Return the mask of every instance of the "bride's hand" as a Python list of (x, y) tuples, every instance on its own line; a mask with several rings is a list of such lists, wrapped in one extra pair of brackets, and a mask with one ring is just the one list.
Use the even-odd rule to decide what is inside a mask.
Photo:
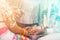
[(28, 34), (35, 35), (39, 34), (40, 29), (39, 29), (36, 27), (26, 27), (25, 29), (30, 33)]
[(28, 32), (32, 35), (38, 35), (40, 33), (40, 29), (34, 27)]
[(26, 30), (28, 30), (29, 34), (33, 35), (37, 35), (45, 31), (43, 30), (45, 29), (41, 29), (36, 26), (32, 26), (34, 27), (27, 27)]

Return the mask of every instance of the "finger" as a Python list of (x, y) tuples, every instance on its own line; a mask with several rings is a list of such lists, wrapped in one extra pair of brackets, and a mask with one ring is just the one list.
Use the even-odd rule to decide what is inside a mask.
[(40, 32), (40, 30), (38, 29), (33, 32), (35, 34), (33, 35), (38, 35)]
[(36, 29), (32, 30), (29, 32), (29, 33), (33, 35), (34, 35), (35, 32), (36, 34), (37, 30), (38, 29), (34, 30)]
[(31, 28), (33, 27), (27, 27), (24, 29), (29, 30), (33, 29)]
[(28, 32), (32, 33), (31, 32), (33, 33), (35, 30), (36, 29), (32, 29)]

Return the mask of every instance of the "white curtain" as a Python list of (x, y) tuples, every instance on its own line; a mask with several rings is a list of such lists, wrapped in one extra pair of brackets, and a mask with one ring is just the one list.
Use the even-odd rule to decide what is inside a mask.
[(25, 24), (29, 24), (38, 23), (38, 17), (39, 5), (39, 0), (21, 0), (22, 4), (22, 8), (21, 9), (23, 13), (23, 15), (18, 21), (21, 23)]

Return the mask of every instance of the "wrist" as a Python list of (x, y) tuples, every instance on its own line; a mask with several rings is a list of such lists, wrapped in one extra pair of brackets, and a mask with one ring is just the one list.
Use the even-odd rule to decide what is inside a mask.
[(24, 32), (23, 32), (25, 36), (29, 36), (27, 35), (29, 34), (27, 30), (24, 29)]

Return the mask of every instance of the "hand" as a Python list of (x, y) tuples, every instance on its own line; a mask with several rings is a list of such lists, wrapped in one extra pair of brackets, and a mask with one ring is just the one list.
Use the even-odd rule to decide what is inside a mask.
[(34, 35), (39, 34), (37, 33), (41, 30), (37, 29), (39, 28), (37, 27), (33, 26), (35, 27), (27, 27), (24, 29), (28, 30), (29, 34)]
[(28, 32), (32, 35), (38, 35), (40, 33), (40, 29), (39, 29), (35, 27), (34, 27)]
[(33, 28), (31, 27), (26, 27), (25, 29), (29, 31)]
[(26, 30), (28, 30), (29, 34), (33, 35), (37, 35), (45, 31), (43, 30), (45, 29), (39, 29), (38, 27), (34, 26), (32, 27), (27, 27)]

